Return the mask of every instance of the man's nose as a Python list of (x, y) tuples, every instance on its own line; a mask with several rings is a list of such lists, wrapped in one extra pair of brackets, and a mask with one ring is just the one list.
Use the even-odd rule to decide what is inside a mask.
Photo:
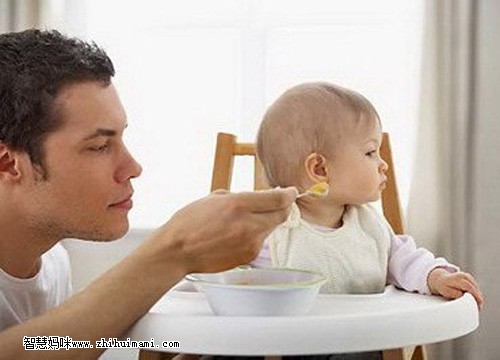
[(142, 173), (142, 167), (138, 161), (137, 161), (131, 156), (133, 167), (132, 176), (131, 174), (130, 178), (135, 178), (139, 177)]
[(122, 165), (116, 173), (115, 180), (119, 183), (126, 181), (130, 179), (135, 178), (140, 176), (142, 172), (142, 167), (128, 151), (126, 150), (124, 159)]

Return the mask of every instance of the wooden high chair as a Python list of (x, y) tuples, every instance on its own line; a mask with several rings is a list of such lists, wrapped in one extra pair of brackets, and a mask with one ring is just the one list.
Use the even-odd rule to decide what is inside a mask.
[[(222, 189), (230, 190), (235, 156), (254, 156), (254, 190), (261, 190), (269, 187), (266, 182), (262, 165), (256, 155), (255, 143), (238, 143), (235, 135), (224, 133), (218, 133), (211, 187), (211, 191)], [(388, 133), (383, 133), (381, 148), (381, 156), (388, 164), (386, 189), (382, 192), (382, 206), (384, 215), (396, 234), (404, 234), (404, 229), (403, 218), (396, 181), (389, 138)], [(413, 347), (387, 350), (383, 351), (383, 360), (426, 360), (427, 356), (423, 344)]]

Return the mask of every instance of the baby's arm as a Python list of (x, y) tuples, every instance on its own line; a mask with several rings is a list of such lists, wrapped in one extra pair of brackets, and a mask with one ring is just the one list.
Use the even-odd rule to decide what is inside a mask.
[(412, 237), (407, 235), (391, 235), (391, 241), (390, 252), (388, 262), (388, 282), (406, 290), (411, 292), (416, 291), (423, 294), (432, 294), (427, 283), (427, 276), (432, 270), (438, 267), (442, 268), (451, 273), (458, 272), (459, 268), (449, 263), (443, 258), (435, 258), (433, 254), (424, 248), (417, 248), (415, 243)]
[(429, 251), (423, 248), (417, 248), (415, 243), (412, 237), (407, 235), (392, 235), (388, 267), (388, 282), (393, 284), (408, 291), (416, 291), (423, 294), (437, 294), (447, 298), (456, 298), (462, 295), (464, 291), (469, 291), (475, 298), (480, 308), (484, 301), (478, 286), (471, 275), (460, 271), (458, 267), (449, 263), (443, 258), (437, 258)]

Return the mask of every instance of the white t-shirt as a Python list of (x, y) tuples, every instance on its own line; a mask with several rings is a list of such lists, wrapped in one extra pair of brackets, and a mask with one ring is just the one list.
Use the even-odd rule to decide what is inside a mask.
[(69, 258), (67, 253), (61, 244), (57, 244), (41, 256), (41, 267), (38, 273), (34, 277), (26, 279), (21, 279), (11, 276), (0, 268), (0, 331), (9, 327), (23, 322), (29, 319), (40, 315), (49, 309), (57, 306), (66, 300), (71, 295), (71, 279)]

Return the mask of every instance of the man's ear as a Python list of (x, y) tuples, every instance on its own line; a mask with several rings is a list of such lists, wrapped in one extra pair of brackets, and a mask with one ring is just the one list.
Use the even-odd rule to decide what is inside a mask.
[(20, 179), (21, 173), (19, 167), (19, 162), (18, 153), (13, 151), (7, 146), (4, 143), (0, 142), (0, 180), (5, 181), (16, 181)]
[(324, 182), (328, 182), (328, 170), (326, 158), (322, 155), (314, 152), (308, 155), (305, 160), (304, 163), (307, 176), (313, 183)]

